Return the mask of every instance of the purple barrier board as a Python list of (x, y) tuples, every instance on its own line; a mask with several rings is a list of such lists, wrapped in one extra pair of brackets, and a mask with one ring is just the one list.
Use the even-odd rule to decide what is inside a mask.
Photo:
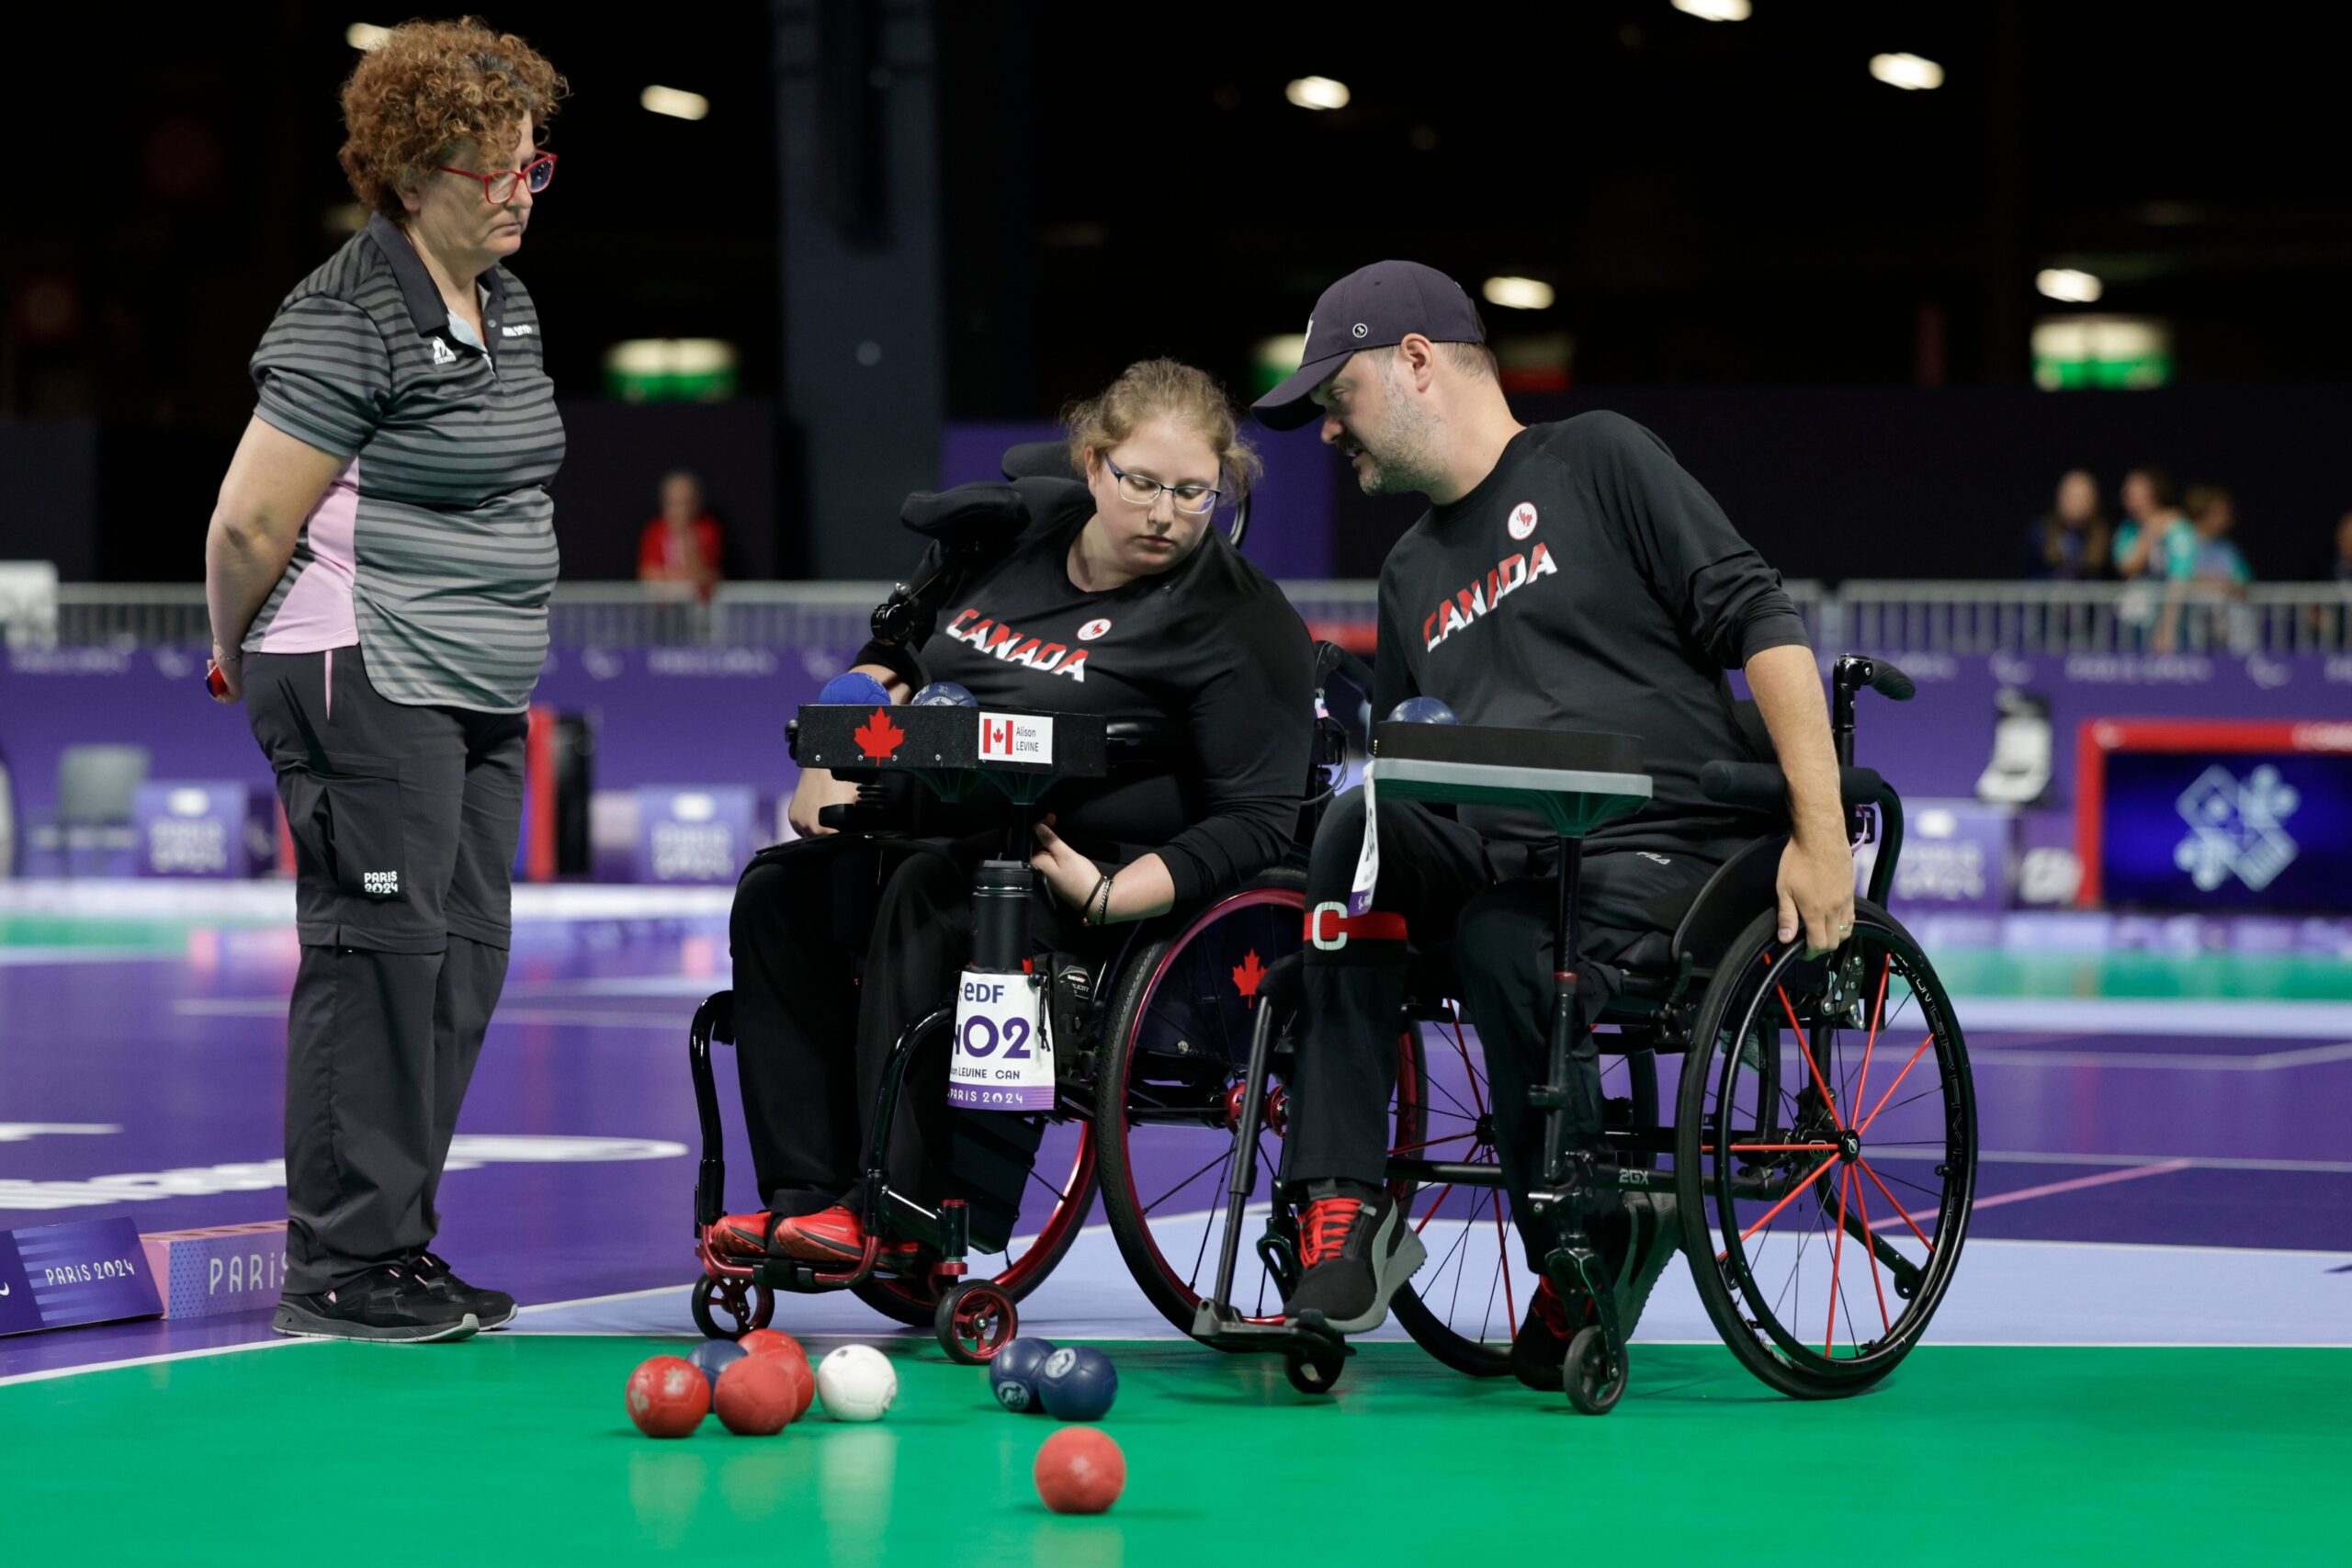
[(273, 1307), (282, 1292), (286, 1272), (286, 1221), (281, 1220), (150, 1234), (140, 1238), (152, 1278), (161, 1283), (166, 1318), (183, 1318)]
[(0, 1336), (160, 1314), (163, 1307), (134, 1223), (126, 1217), (0, 1232)]
[[(153, 781), (137, 788), (133, 804), (137, 875), (157, 877), (243, 878), (267, 867), (274, 819), (266, 815), (267, 797), (257, 798), (257, 786), (243, 780)], [(257, 822), (265, 824), (257, 840), (254, 830)]]
[[(1898, 918), (1924, 912), (1999, 911), (2011, 906), (2015, 817), (2007, 807), (1984, 806), (1972, 800), (1905, 800), (1905, 835), (1889, 903)], [(1856, 854), (1858, 877), (1865, 884), (1876, 856), (1876, 844), (1864, 845)]]
[(640, 785), (635, 791), (638, 811), (636, 880), (641, 883), (732, 883), (760, 843), (756, 791), (741, 785), (691, 786)]

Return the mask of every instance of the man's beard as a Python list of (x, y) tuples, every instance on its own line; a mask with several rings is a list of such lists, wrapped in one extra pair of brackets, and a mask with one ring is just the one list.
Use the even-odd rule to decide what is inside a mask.
[(1437, 431), (1434, 423), (1419, 415), (1397, 415), (1389, 432), (1384, 436), (1378, 455), (1359, 441), (1367, 463), (1359, 477), (1360, 489), (1366, 495), (1419, 493), (1430, 490), (1438, 471), (1435, 455)]

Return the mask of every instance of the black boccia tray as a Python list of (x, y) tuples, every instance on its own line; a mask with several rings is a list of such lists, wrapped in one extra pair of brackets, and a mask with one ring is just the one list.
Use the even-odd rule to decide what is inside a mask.
[(1535, 811), (1564, 836), (1581, 837), (1609, 819), (1645, 807), (1652, 796), (1652, 781), (1644, 769), (1641, 744), (1622, 734), (1385, 721), (1374, 725), (1368, 774), (1383, 795), (1444, 803), (1513, 807)]
[[(850, 771), (935, 773), (944, 770), (972, 770), (979, 773), (1091, 778), (1106, 773), (1105, 720), (1100, 716), (1012, 707), (922, 706), (860, 704), (802, 705), (791, 731), (793, 756), (802, 766)], [(1051, 760), (1035, 762), (981, 756), (982, 720), (1017, 718), (1052, 721)]]

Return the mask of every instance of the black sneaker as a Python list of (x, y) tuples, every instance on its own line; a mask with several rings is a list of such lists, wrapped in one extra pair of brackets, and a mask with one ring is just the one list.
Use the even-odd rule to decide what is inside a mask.
[(1564, 1365), (1574, 1332), (1594, 1320), (1590, 1299), (1580, 1289), (1564, 1296), (1548, 1276), (1541, 1280), (1525, 1318), (1515, 1336), (1509, 1353), (1511, 1373), (1525, 1386), (1544, 1392), (1561, 1393), (1564, 1387)]
[(1373, 1201), (1349, 1197), (1327, 1197), (1309, 1203), (1299, 1218), (1301, 1277), (1283, 1306), (1284, 1317), (1341, 1335), (1365, 1332), (1384, 1321), (1391, 1294), (1412, 1277), (1426, 1256), (1422, 1243), (1404, 1222), (1404, 1213), (1392, 1196), (1385, 1192)]
[(412, 1258), (410, 1266), (421, 1282), (445, 1299), (461, 1305), (473, 1314), (481, 1331), (499, 1330), (512, 1324), (519, 1310), (514, 1298), (505, 1292), (472, 1287), (455, 1275), (447, 1263), (428, 1251)]
[(404, 1265), (391, 1264), (376, 1267), (335, 1290), (313, 1294), (283, 1294), (271, 1324), (275, 1332), (291, 1337), (335, 1338), (408, 1344), (463, 1339), (476, 1334), (480, 1323), (469, 1308), (434, 1291)]

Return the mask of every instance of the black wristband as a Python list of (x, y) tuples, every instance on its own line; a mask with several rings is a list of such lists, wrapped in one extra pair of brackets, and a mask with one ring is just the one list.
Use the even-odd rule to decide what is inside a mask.
[(1094, 926), (1108, 925), (1113, 879), (1110, 874), (1102, 874), (1096, 887), (1089, 897), (1088, 902), (1091, 911), (1086, 923)]

